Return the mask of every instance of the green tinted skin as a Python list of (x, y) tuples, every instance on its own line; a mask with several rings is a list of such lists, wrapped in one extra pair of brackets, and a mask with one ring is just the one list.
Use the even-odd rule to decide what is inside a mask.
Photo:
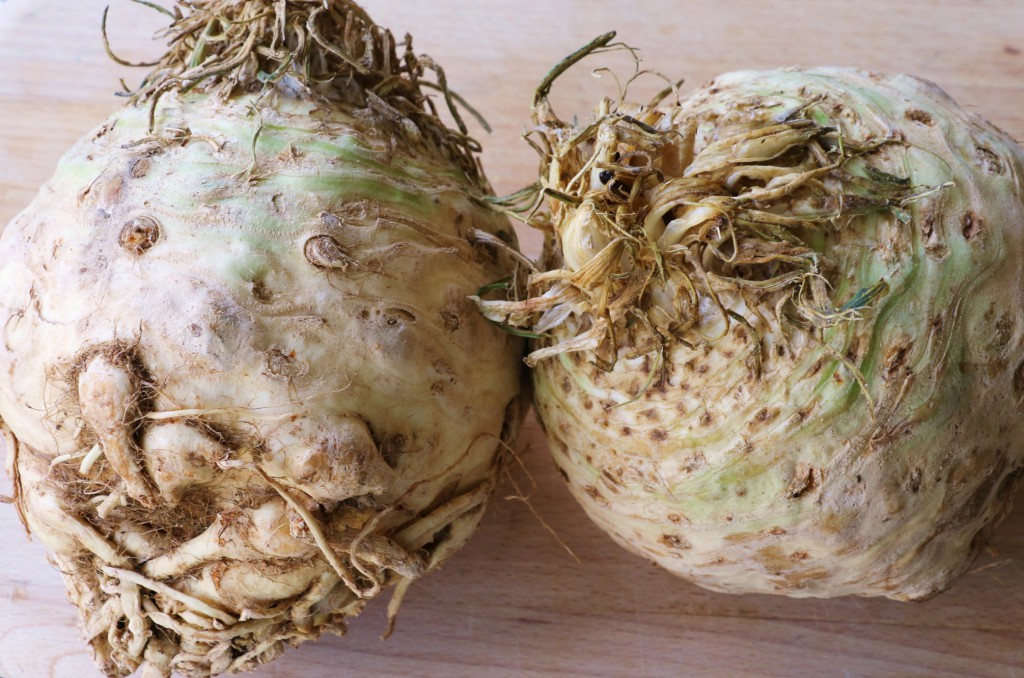
[[(1022, 416), (1024, 346), (1024, 160), (1009, 137), (960, 109), (936, 87), (909, 77), (884, 78), (847, 69), (726, 74), (684, 101), (674, 120), (702, 120), (705, 140), (713, 138), (716, 121), (756, 100), (767, 115), (793, 109), (821, 96), (811, 115), (821, 124), (839, 127), (850, 140), (901, 138), (866, 157), (873, 168), (910, 181), (924, 195), (904, 205), (905, 215), (888, 212), (859, 216), (842, 226), (804, 235), (804, 241), (821, 253), (837, 305), (884, 279), (890, 288), (855, 320), (823, 330), (817, 339), (795, 328), (787, 337), (747, 312), (761, 339), (762, 374), (756, 376), (748, 359), (757, 347), (736, 323), (726, 337), (695, 349), (669, 342), (664, 377), (643, 391), (654, 357), (629, 359), (630, 346), (621, 347), (615, 368), (607, 373), (595, 368), (588, 353), (570, 353), (540, 362), (534, 372), (535, 398), (557, 462), (589, 515), (622, 545), (703, 586), (720, 591), (825, 597), (852, 594), (921, 600), (942, 590), (971, 563), (994, 524), (1007, 512), (1024, 460)], [(555, 342), (573, 336), (572, 323), (554, 329)]]

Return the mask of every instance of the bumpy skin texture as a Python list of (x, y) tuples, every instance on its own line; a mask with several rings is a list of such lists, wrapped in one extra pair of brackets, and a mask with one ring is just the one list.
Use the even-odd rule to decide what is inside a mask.
[(508, 221), (471, 201), (476, 185), (457, 167), (421, 145), (396, 143), (392, 126), (299, 96), (284, 88), (222, 101), (204, 94), (164, 95), (151, 136), (145, 105), (127, 106), (72, 149), (34, 202), (4, 230), (0, 244), (0, 415), (8, 429), (8, 457), (26, 527), (52, 550), (101, 668), (121, 676), (142, 665), (153, 675), (205, 675), (250, 668), (325, 630), (344, 633), (345, 621), (386, 583), (406, 583), (447, 559), (472, 533), (495, 483), (504, 447), (515, 435), (522, 413), (520, 393), (521, 342), (480, 317), (467, 297), (512, 266), (505, 255), (470, 239), (473, 228), (516, 241)]
[[(840, 127), (848, 139), (896, 138), (869, 157), (873, 167), (924, 188), (955, 184), (907, 204), (911, 220), (904, 224), (888, 213), (859, 216), (840, 230), (829, 229), (812, 243), (830, 263), (824, 272), (840, 301), (884, 278), (890, 287), (861, 319), (825, 329), (823, 344), (795, 331), (787, 342), (747, 309), (736, 305), (762, 336), (761, 377), (754, 376), (750, 333), (737, 322), (723, 339), (693, 348), (670, 342), (663, 372), (643, 391), (650, 371), (659, 369), (652, 355), (629, 359), (630, 347), (621, 347), (616, 368), (607, 374), (592, 364), (592, 352), (567, 353), (538, 362), (534, 374), (536, 407), (549, 436), (556, 463), (586, 512), (621, 545), (704, 587), (725, 592), (825, 597), (854, 594), (916, 601), (943, 590), (970, 565), (994, 524), (1008, 511), (1024, 461), (1024, 159), (1009, 137), (961, 109), (937, 87), (907, 76), (885, 77), (847, 69), (724, 74), (686, 100), (672, 118), (697, 154), (730, 123), (754, 111), (773, 115), (821, 98), (807, 113), (821, 124)], [(868, 401), (840, 354), (860, 369), (871, 397)], [(556, 341), (571, 337), (579, 328), (570, 322), (552, 331)], [(557, 247), (547, 254), (558, 265)]]

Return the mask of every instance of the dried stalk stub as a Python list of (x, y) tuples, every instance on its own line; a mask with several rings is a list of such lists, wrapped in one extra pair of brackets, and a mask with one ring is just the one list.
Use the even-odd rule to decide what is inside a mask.
[(548, 233), (544, 270), (533, 273), (525, 300), (481, 303), (489, 317), (533, 333), (535, 402), (558, 466), (589, 515), (625, 547), (702, 586), (716, 590), (822, 597), (855, 594), (910, 600), (926, 598), (946, 588), (971, 562), (1009, 506), (1024, 465), (1024, 186), (1024, 157), (1009, 137), (961, 109), (937, 87), (911, 77), (826, 68), (723, 75), (680, 102), (671, 87), (648, 106), (603, 101), (592, 123), (574, 127), (553, 114), (541, 89), (535, 110), (543, 159), (540, 188), (549, 196), (550, 213), (531, 219)]
[(482, 318), (467, 297), (514, 266), (515, 236), (507, 219), (479, 204), (487, 185), (457, 110), (455, 130), (443, 125), (423, 89), (440, 89), (439, 100), (453, 101), (439, 67), (397, 42), (351, 2), (218, 1), (180, 3), (166, 32), (171, 47), (126, 106), (69, 152), (39, 197), (6, 228), (0, 241), (0, 374), (0, 407), (18, 508), (28, 528), (52, 550), (99, 666), (109, 675), (206, 676), (252, 668), (325, 631), (345, 633), (346, 621), (385, 586), (397, 584), (392, 616), (410, 582), (444, 561), (466, 541), (480, 519), (522, 415), (521, 341)]

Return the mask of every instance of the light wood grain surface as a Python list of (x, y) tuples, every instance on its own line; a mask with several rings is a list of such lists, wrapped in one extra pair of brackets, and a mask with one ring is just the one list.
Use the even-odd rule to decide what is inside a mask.
[[(1024, 497), (971, 571), (951, 591), (920, 605), (861, 599), (809, 601), (709, 593), (674, 578), (621, 550), (590, 524), (556, 477), (537, 426), (530, 422), (518, 447), (537, 484), (530, 503), (583, 561), (578, 566), (518, 500), (498, 500), (470, 545), (444, 568), (411, 588), (395, 636), (383, 643), (378, 637), (384, 629), (384, 601), (374, 601), (344, 639), (328, 638), (305, 645), (253, 674), (264, 678), (362, 676), (1000, 676), (1024, 675)], [(518, 137), (528, 118), (532, 90), (552, 63), (598, 34), (615, 27), (627, 42), (644, 49), (647, 66), (698, 85), (722, 70), (832, 64), (913, 73), (940, 83), (969, 110), (979, 112), (1018, 138), (1024, 137), (1024, 0), (787, 0), (646, 0), (497, 0), (364, 0), (370, 13), (397, 33), (414, 32), (418, 49), (445, 64), (450, 82), (491, 120), (495, 133), (483, 137), (485, 165), (498, 192), (507, 193), (531, 181), (537, 159)], [(64, 150), (120, 104), (112, 95), (121, 76), (135, 83), (141, 74), (114, 65), (103, 55), (98, 26), (104, 0), (0, 0), (0, 225), (30, 201)], [(40, 544), (26, 540), (11, 507), (0, 505), (0, 678), (91, 678), (98, 675), (77, 635), (76, 616)], [(156, 52), (148, 36), (161, 25), (159, 15), (124, 0), (112, 0), (111, 38), (125, 56), (139, 60)], [(560, 113), (586, 112), (601, 95), (615, 92), (615, 83), (578, 68), (560, 82), (554, 99)], [(540, 240), (524, 233), (527, 251), (537, 253)], [(624, 59), (603, 62), (625, 70)], [(4, 478), (0, 494), (11, 492)]]

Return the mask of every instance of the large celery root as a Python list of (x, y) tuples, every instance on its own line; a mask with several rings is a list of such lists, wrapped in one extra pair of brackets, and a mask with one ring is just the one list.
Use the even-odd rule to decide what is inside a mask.
[(464, 129), (450, 130), (437, 119), (421, 85), (434, 71), (441, 99), (451, 102), (440, 68), (396, 41), (349, 1), (208, 0), (181, 4), (167, 33), (171, 47), (130, 103), (70, 150), (35, 201), (6, 228), (0, 240), (0, 407), (18, 508), (28, 528), (52, 550), (101, 669), (122, 676), (143, 666), (149, 675), (203, 675), (251, 668), (326, 630), (338, 633), (383, 586), (398, 583), (397, 600), (412, 581), (457, 551), (473, 531), (495, 484), (503, 449), (514, 437), (520, 420), (520, 341), (481, 318), (467, 297), (512, 266), (498, 239), (516, 246), (509, 222), (477, 204), (487, 187)]

